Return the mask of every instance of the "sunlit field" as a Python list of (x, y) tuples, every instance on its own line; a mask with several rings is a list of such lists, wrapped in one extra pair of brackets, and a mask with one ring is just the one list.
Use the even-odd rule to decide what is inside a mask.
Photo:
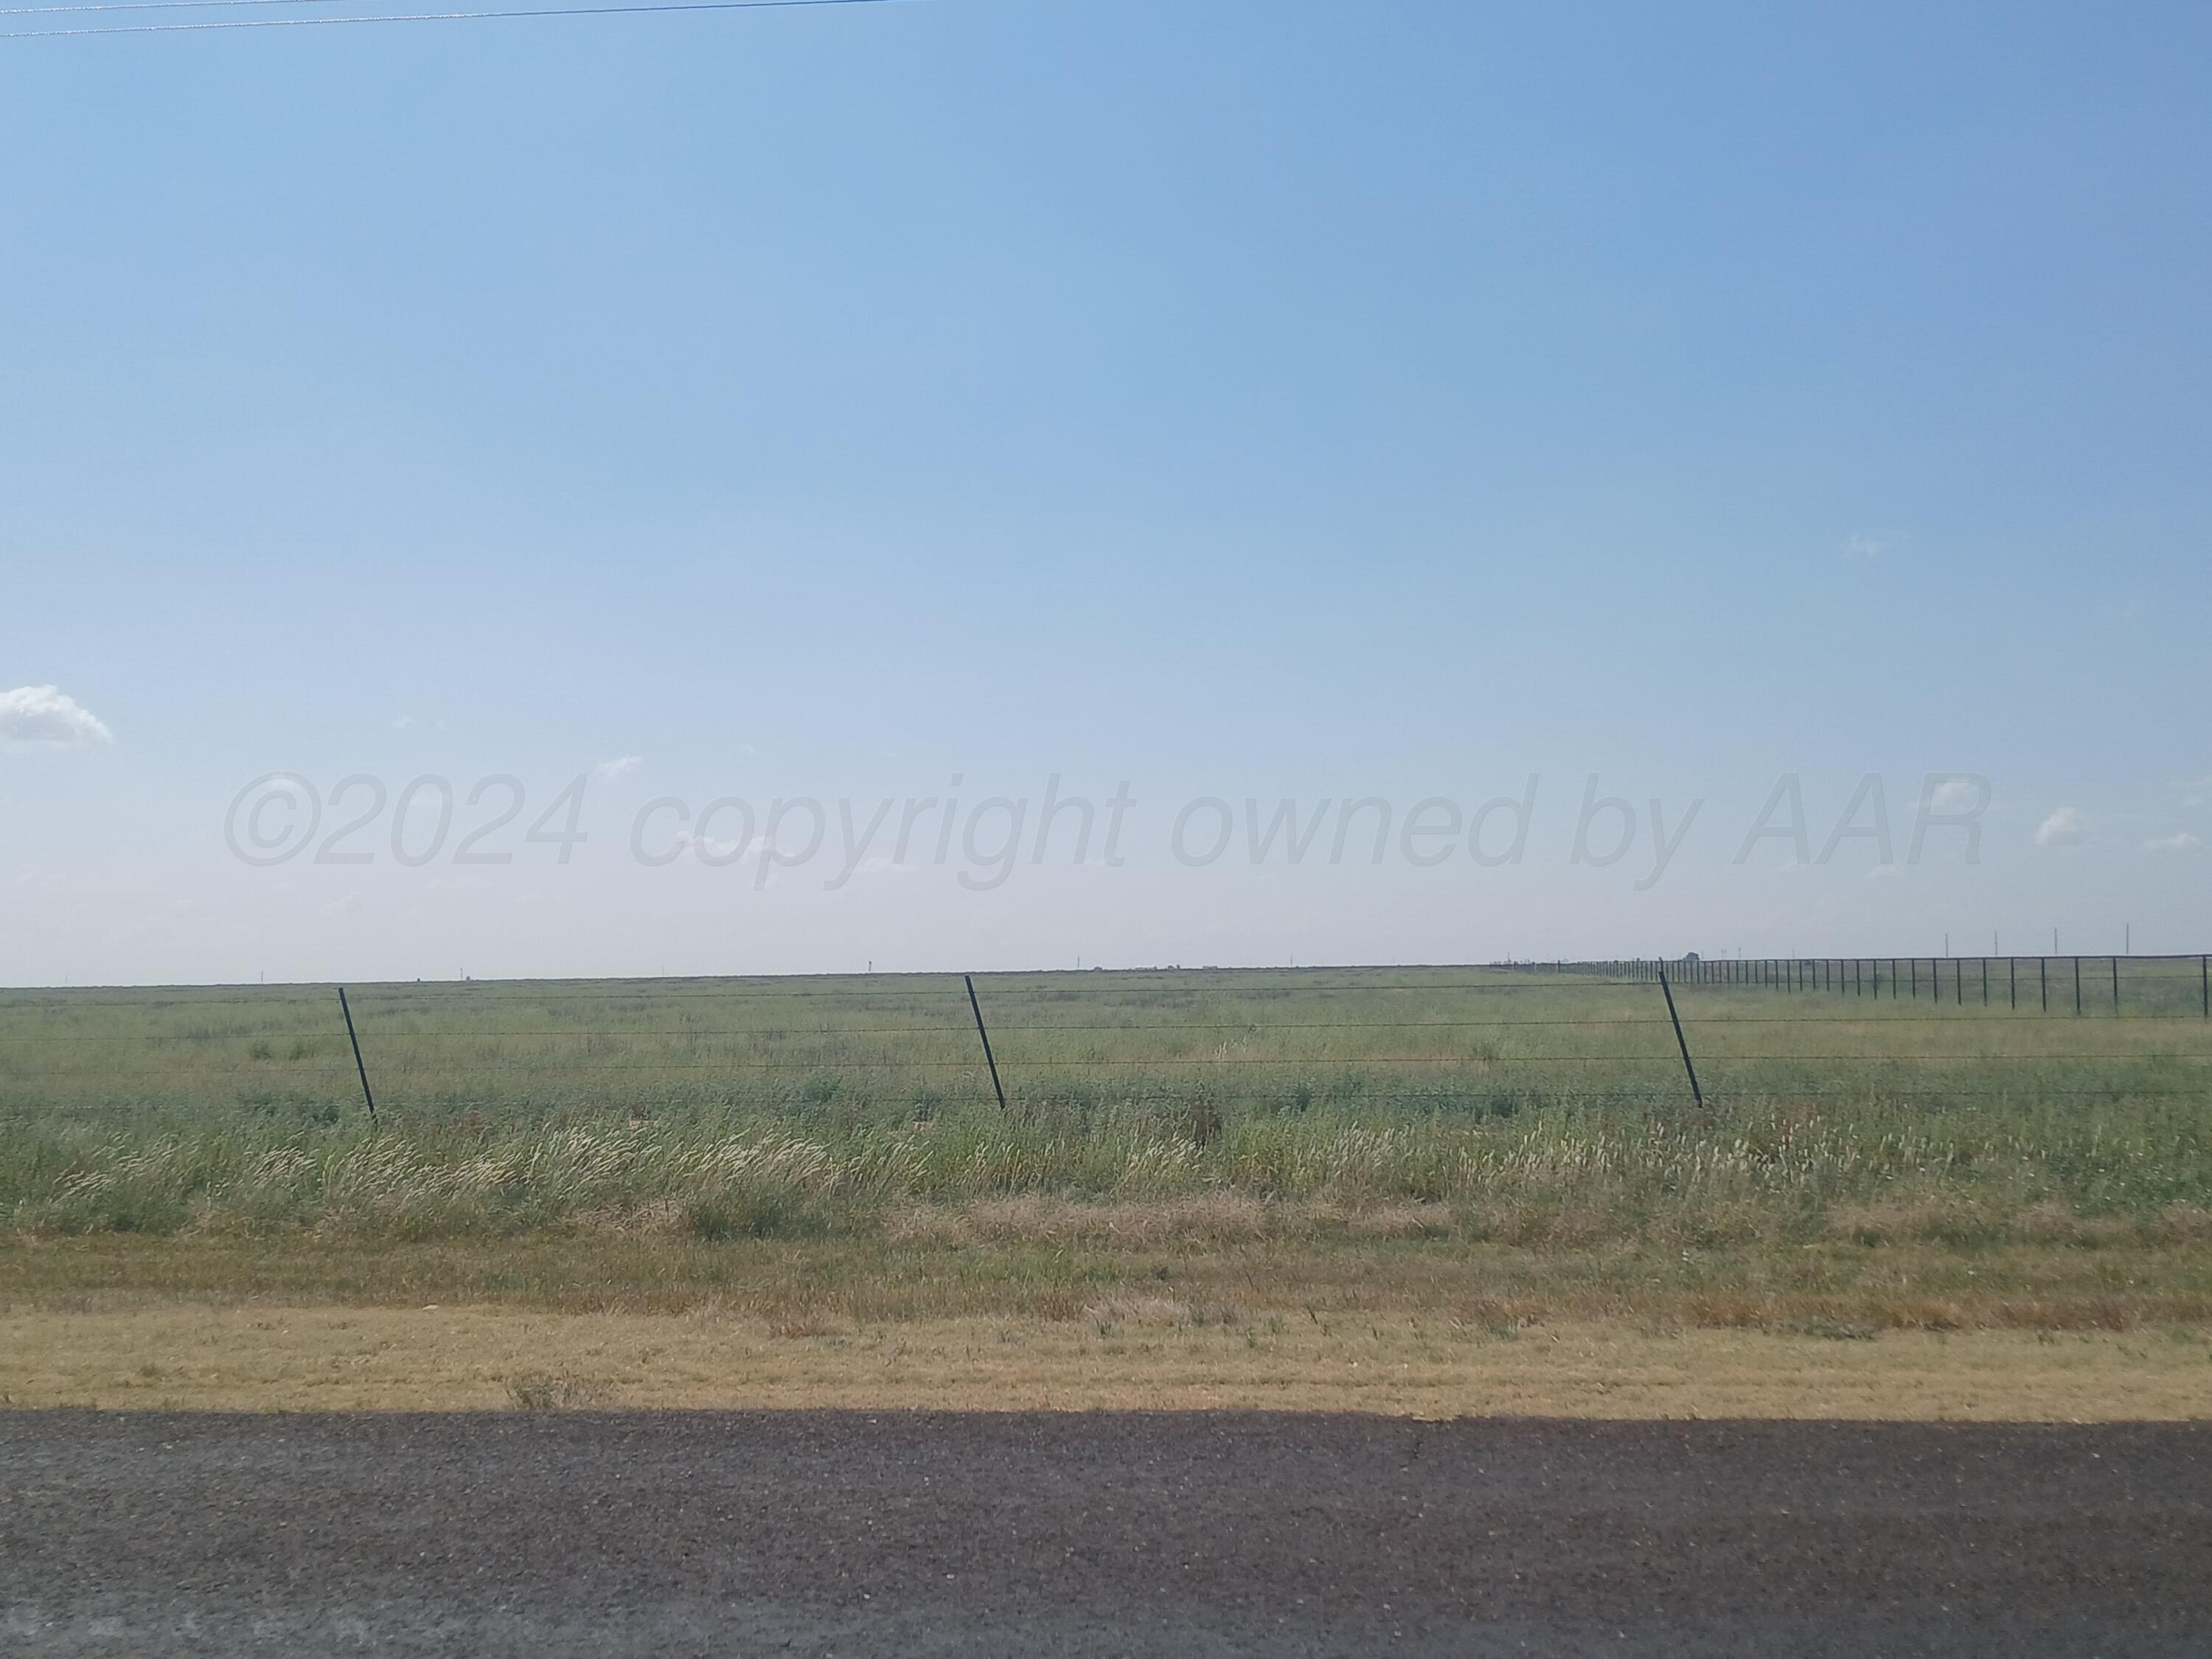
[(1006, 1101), (1001, 1109), (958, 977), (357, 987), (349, 994), (378, 1115), (371, 1121), (332, 989), (12, 992), (0, 997), (0, 1215), (16, 1235), (313, 1232), (410, 1239), (641, 1228), (704, 1238), (878, 1231), (903, 1210), (1028, 1198), (1070, 1204), (1225, 1195), (1265, 1206), (1437, 1206), (1460, 1233), (1512, 1238), (1816, 1235), (1840, 1206), (1905, 1205), (1956, 1212), (1953, 1228), (2001, 1234), (2025, 1214), (2162, 1228), (2212, 1199), (2212, 1028), (2198, 1014), (2197, 962), (2126, 962), (2118, 1010), (2100, 958), (2077, 1017), (2069, 967), (2047, 1012), (2034, 961), (2025, 998), (2002, 959), (1986, 1003), (1980, 963), (1881, 964), (1881, 990), (1801, 966), (1789, 988), (1680, 982), (1674, 995), (1705, 1100), (1695, 1103), (1660, 985), (1599, 972), (1466, 969), (991, 975), (975, 981)]
[(349, 994), (377, 1114), (370, 1118), (334, 988), (7, 992), (0, 1004), (0, 1304), (110, 1316), (183, 1302), (400, 1306), (508, 1304), (560, 1312), (710, 1313), (833, 1346), (859, 1328), (977, 1319), (1119, 1328), (1127, 1308), (1176, 1328), (1270, 1331), (1346, 1318), (1497, 1335), (1576, 1320), (1660, 1339), (1672, 1329), (1748, 1328), (1820, 1338), (1903, 1330), (2202, 1331), (2212, 1319), (2212, 1051), (2197, 963), (2136, 961), (2087, 963), (2078, 1016), (2070, 963), (2011, 969), (1912, 964), (1794, 965), (1784, 984), (1722, 982), (1713, 964), (1673, 986), (1682, 1039), (1648, 969), (1530, 968), (979, 975), (1003, 1108), (959, 977), (360, 986)]

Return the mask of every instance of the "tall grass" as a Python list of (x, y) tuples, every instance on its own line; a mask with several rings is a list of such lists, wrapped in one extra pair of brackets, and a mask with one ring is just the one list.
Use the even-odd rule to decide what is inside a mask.
[(1594, 1109), (1545, 1108), (1510, 1121), (1430, 1115), (1384, 1124), (1328, 1114), (1235, 1119), (1202, 1144), (1164, 1114), (1142, 1109), (999, 1118), (970, 1109), (906, 1127), (800, 1127), (783, 1120), (696, 1113), (663, 1121), (468, 1127), (456, 1123), (290, 1127), (246, 1117), (121, 1130), (52, 1121), (0, 1132), (0, 1226), (25, 1234), (314, 1231), (380, 1237), (501, 1237), (540, 1230), (686, 1232), (706, 1238), (872, 1231), (908, 1206), (959, 1206), (1024, 1194), (1087, 1201), (1178, 1199), (1229, 1193), (1293, 1212), (1411, 1203), (1449, 1206), (1462, 1231), (1569, 1237), (1785, 1237), (1818, 1230), (1833, 1206), (1939, 1201), (1996, 1226), (2039, 1205), (2144, 1223), (2212, 1205), (2212, 1139), (2200, 1112), (2149, 1104), (2096, 1113), (1928, 1108), (1872, 1100), (1818, 1112), (1740, 1105), (1677, 1122)]

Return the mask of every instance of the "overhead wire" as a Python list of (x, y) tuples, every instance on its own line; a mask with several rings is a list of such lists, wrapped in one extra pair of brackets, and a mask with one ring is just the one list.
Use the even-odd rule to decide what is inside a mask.
[[(0, 31), (0, 40), (404, 22), (589, 16), (854, 6), (903, 3), (906, 0), (659, 0), (655, 3), (616, 5), (275, 17), (204, 21), (120, 24)], [(333, 3), (335, 0), (114, 0), (102, 3), (0, 9), (0, 17), (293, 4)]]

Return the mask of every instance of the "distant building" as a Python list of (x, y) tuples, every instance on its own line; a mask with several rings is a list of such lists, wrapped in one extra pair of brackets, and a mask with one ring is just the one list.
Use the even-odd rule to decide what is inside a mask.
[(1693, 951), (1686, 952), (1682, 960), (1686, 963), (1695, 964), (1700, 961), (1700, 954)]

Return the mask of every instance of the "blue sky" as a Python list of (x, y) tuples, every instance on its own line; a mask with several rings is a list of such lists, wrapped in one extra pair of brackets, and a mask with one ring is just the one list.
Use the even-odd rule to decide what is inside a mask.
[[(0, 560), (1, 980), (15, 982), (1224, 962), (1449, 960), (1742, 948), (1755, 953), (2018, 947), (2204, 948), (2212, 799), (2205, 627), (2212, 598), (2212, 116), (2201, 93), (2212, 19), (2202, 8), (1320, 5), (1297, 0), (921, 0), (839, 9), (0, 42)], [(1025, 799), (1029, 835), (1052, 776), (1065, 793), (1133, 796), (1121, 865), (1050, 856), (978, 891), (989, 858), (877, 861), (835, 890), (837, 800)], [(282, 769), (328, 796), (348, 775), (448, 780), (456, 812), (434, 856), (395, 860), (385, 815), (338, 848), (370, 862), (245, 864), (224, 837), (240, 788)], [(1286, 863), (1176, 856), (1183, 806), (1389, 801), (1387, 856)], [(650, 802), (820, 800), (830, 850), (783, 869), (660, 814), (645, 864), (630, 841)], [(1424, 799), (1468, 814), (1540, 778), (1521, 861), (1411, 863), (1398, 830)], [(1814, 854), (1866, 775), (1886, 781), (1896, 862), (1864, 841), (1802, 866), (1786, 835), (1741, 847), (1778, 777), (1800, 776)], [(1643, 848), (1609, 865), (1572, 856), (1589, 778), (1597, 795), (1701, 812), (1660, 880)], [(1904, 845), (1930, 773), (1988, 779), (1979, 863), (1942, 833), (1916, 866)], [(520, 834), (576, 775), (590, 777), (569, 862)], [(506, 799), (489, 775), (518, 779), (526, 809), (488, 840), (511, 864), (455, 866), (453, 848)]]

